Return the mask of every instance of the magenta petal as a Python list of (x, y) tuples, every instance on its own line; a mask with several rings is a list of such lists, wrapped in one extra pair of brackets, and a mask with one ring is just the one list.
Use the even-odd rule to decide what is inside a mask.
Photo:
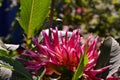
[(25, 49), (27, 50), (29, 54), (23, 54), (21, 55), (31, 57), (38, 61), (40, 61), (39, 56), (38, 54), (32, 51), (27, 48)]
[(95, 75), (100, 74), (109, 68), (111, 66), (107, 66), (96, 70), (92, 70), (90, 71), (92, 75)]
[(96, 60), (94, 59), (90, 61), (89, 62), (86, 66), (85, 69), (85, 71), (87, 71), (94, 68), (96, 64)]
[(110, 76), (112, 77), (109, 77), (105, 80), (120, 80), (118, 78), (114, 77)]
[(76, 32), (74, 31), (73, 30), (72, 37), (71, 35), (69, 42), (68, 40), (68, 45), (70, 48), (74, 46), (75, 40), (75, 38), (76, 34), (75, 36)]
[(98, 37), (96, 38), (95, 39), (90, 45), (88, 49), (87, 53), (91, 52), (95, 47), (96, 49), (96, 45)]
[(35, 71), (39, 70), (42, 66), (38, 66), (40, 65), (36, 66), (35, 65), (33, 66), (27, 66), (26, 68), (31, 71)]
[(82, 48), (84, 51), (86, 47), (89, 43), (92, 37), (92, 35), (90, 35), (85, 43), (83, 44)]
[(52, 49), (51, 43), (52, 45), (51, 40), (48, 35), (47, 35), (45, 31), (42, 31), (43, 37), (43, 44), (47, 46), (48, 48)]
[(55, 32), (52, 30), (51, 30), (53, 34), (53, 39), (54, 37), (53, 42), (54, 46), (60, 47), (59, 46), (59, 42), (58, 33), (58, 29), (56, 27), (56, 32)]
[(44, 54), (46, 52), (41, 45), (40, 43), (39, 45), (38, 38), (33, 38), (33, 41), (37, 48), (38, 48), (38, 52), (41, 54)]

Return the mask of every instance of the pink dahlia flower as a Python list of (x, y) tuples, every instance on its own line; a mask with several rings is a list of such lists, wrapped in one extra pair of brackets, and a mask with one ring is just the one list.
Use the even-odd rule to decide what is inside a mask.
[[(56, 74), (60, 74), (59, 71), (57, 71), (56, 67), (60, 67), (59, 68), (63, 66), (72, 71), (73, 72), (75, 72), (75, 67), (76, 69), (79, 63), (80, 58), (84, 56), (85, 50), (88, 58), (88, 62), (85, 68), (84, 67), (83, 76), (85, 79), (94, 80), (102, 80), (102, 78), (97, 78), (96, 75), (101, 73), (107, 69), (108, 69), (108, 66), (97, 70), (94, 70), (94, 68), (96, 64), (99, 54), (99, 52), (96, 47), (98, 37), (97, 39), (97, 37), (92, 41), (91, 42), (92, 35), (89, 36), (85, 43), (82, 43), (82, 37), (80, 35), (80, 30), (75, 30), (73, 31), (71, 36), (69, 37), (68, 38), (68, 34), (67, 30), (64, 37), (63, 37), (61, 32), (60, 36), (58, 36), (58, 30), (52, 30), (51, 28), (51, 36), (50, 38), (44, 30), (42, 32), (43, 38), (43, 42), (40, 44), (37, 38), (33, 38), (33, 41), (37, 48), (37, 51), (33, 51), (29, 49), (26, 48), (26, 49), (28, 53), (22, 55), (33, 58), (32, 59), (32, 60), (27, 61), (26, 64), (25, 63), (27, 69), (31, 71), (35, 71), (35, 72), (39, 70), (39, 69), (43, 67), (46, 68), (46, 74), (52, 74), (54, 71)], [(86, 52), (85, 48), (88, 47)]]

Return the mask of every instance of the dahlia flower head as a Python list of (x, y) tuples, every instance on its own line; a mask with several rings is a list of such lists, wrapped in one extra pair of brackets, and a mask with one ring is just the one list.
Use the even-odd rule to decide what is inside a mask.
[[(101, 78), (96, 77), (96, 75), (100, 74), (110, 67), (108, 66), (95, 70), (94, 69), (96, 65), (99, 55), (100, 51), (96, 48), (98, 37), (94, 38), (94, 41), (91, 34), (83, 44), (83, 39), (80, 35), (80, 30), (74, 30), (71, 35), (72, 36), (68, 37), (68, 31), (65, 31), (65, 35), (64, 36), (59, 32), (58, 34), (58, 29), (56, 28), (55, 30), (51, 29), (51, 38), (45, 31), (44, 29), (42, 32), (42, 37), (43, 35), (42, 43), (39, 43), (39, 42), (38, 38), (33, 38), (33, 41), (37, 49), (36, 51), (33, 51), (27, 48), (25, 48), (27, 51), (28, 52), (22, 55), (24, 56), (32, 58), (26, 62), (25, 65), (27, 69), (33, 72), (37, 72), (40, 69), (44, 67), (45, 69), (46, 67), (46, 74), (50, 74), (55, 73), (60, 75), (60, 73), (61, 72), (57, 71), (55, 67), (62, 67), (62, 66), (66, 67), (66, 68), (74, 73), (76, 68), (77, 68), (80, 61), (80, 58), (82, 58), (86, 52), (86, 54), (88, 59), (88, 62), (84, 68), (82, 77), (86, 78), (84, 79), (97, 80), (104, 80)], [(86, 48), (87, 46), (87, 50)]]

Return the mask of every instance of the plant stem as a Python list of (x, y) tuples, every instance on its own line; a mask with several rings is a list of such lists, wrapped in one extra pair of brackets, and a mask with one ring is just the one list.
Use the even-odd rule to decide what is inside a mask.
[(55, 1), (56, 0), (52, 0), (51, 3), (50, 16), (49, 29), (49, 35), (51, 38), (51, 33), (50, 28), (52, 28), (53, 19), (54, 13)]
[(54, 10), (55, 4), (55, 0), (52, 0), (51, 4), (50, 15), (50, 20), (49, 27), (52, 27), (53, 20)]

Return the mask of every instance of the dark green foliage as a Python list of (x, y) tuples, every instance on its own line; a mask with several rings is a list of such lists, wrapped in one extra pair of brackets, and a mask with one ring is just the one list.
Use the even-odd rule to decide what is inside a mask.
[(110, 37), (109, 37), (105, 39), (101, 47), (101, 51), (100, 56), (97, 63), (96, 67), (97, 69), (108, 65), (111, 65), (111, 67), (100, 76), (104, 78), (109, 77), (113, 75), (116, 74), (120, 75), (120, 74), (116, 72), (119, 70), (120, 64), (120, 48), (119, 44), (114, 38)]
[[(8, 65), (12, 66), (13, 69), (12, 70), (21, 75), (25, 77), (27, 78), (25, 79), (32, 80), (32, 76), (31, 75), (25, 68), (26, 67), (22, 67), (24, 66), (19, 62), (18, 61), (8, 57), (2, 56), (0, 56), (0, 60), (1, 60), (5, 63), (10, 64)], [(4, 74), (9, 74), (7, 72)], [(7, 65), (6, 64), (6, 66), (7, 66)], [(22, 78), (22, 77), (21, 76), (21, 78)]]
[(45, 68), (41, 68), (38, 72), (38, 77), (37, 75), (38, 79), (39, 80), (41, 80), (43, 77), (46, 71), (46, 69)]

